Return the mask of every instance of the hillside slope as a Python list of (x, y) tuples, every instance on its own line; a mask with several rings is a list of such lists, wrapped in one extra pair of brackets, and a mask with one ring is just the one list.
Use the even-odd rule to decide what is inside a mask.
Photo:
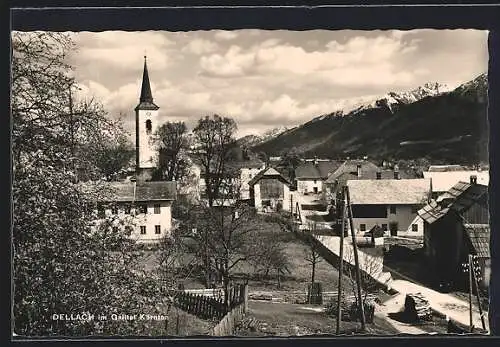
[(304, 155), (314, 155), (330, 158), (367, 155), (373, 158), (398, 158), (402, 159), (423, 158), (470, 163), (487, 160), (488, 127), (487, 122), (487, 78), (484, 74), (450, 92), (439, 93), (435, 95), (424, 95), (418, 100), (399, 101), (385, 97), (372, 104), (359, 107), (345, 115), (341, 112), (337, 112), (316, 118), (265, 142), (252, 147), (254, 151), (261, 151), (271, 155), (278, 155), (293, 150)]

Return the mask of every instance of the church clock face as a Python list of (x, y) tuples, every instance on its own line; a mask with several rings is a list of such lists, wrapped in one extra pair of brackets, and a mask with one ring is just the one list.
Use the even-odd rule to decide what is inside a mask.
[(151, 112), (146, 112), (146, 116), (150, 117), (151, 116)]

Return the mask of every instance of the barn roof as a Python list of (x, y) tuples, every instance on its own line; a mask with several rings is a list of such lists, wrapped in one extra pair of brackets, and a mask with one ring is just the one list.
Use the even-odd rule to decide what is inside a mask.
[(257, 182), (264, 178), (276, 178), (288, 185), (291, 185), (291, 182), (283, 175), (275, 169), (271, 167), (270, 167), (261, 171), (253, 178), (249, 181), (248, 185), (251, 186), (255, 185)]
[(396, 179), (372, 180), (350, 180), (346, 182), (349, 189), (351, 204), (392, 204), (396, 205), (400, 204), (410, 205), (426, 203), (430, 189), (430, 181), (427, 179), (404, 179), (394, 180)]
[(123, 202), (131, 202), (136, 201), (140, 202), (155, 201), (170, 201), (176, 199), (176, 182), (158, 181), (152, 182), (105, 182), (102, 188), (106, 192), (103, 197), (98, 200), (102, 201)]
[(428, 204), (418, 211), (418, 215), (425, 221), (428, 223), (433, 223), (445, 215), (451, 210), (461, 213), (469, 208), (475, 203), (481, 202), (487, 204), (485, 197), (488, 190), (487, 186), (479, 184), (472, 184), (464, 182), (459, 182), (445, 193), (438, 197), (437, 201), (432, 201)]
[(475, 175), (477, 178), (477, 183), (488, 186), (489, 182), (489, 171), (466, 171), (462, 170), (460, 171), (431, 171), (423, 172), (424, 178), (428, 178), (432, 179), (432, 187), (434, 192), (445, 192), (452, 188), (456, 184), (461, 181), (468, 182), (470, 181), (470, 176)]
[(331, 173), (338, 169), (341, 164), (339, 161), (331, 160), (326, 161), (319, 161), (316, 163), (309, 161), (302, 163), (296, 168), (295, 173), (295, 179), (307, 179), (326, 180)]
[(483, 224), (465, 224), (464, 226), (466, 234), (470, 241), (472, 247), (475, 254), (482, 258), (491, 258), (490, 249), (490, 229), (489, 225)]

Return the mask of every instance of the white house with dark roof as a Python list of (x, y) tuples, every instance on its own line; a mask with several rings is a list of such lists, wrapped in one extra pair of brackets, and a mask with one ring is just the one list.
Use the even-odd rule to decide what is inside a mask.
[(111, 221), (110, 227), (116, 231), (123, 229), (130, 237), (138, 242), (145, 243), (157, 242), (163, 237), (170, 234), (172, 227), (172, 220), (171, 209), (173, 201), (176, 199), (176, 182), (137, 182), (107, 182), (106, 187), (108, 191), (99, 202), (97, 213), (97, 222), (101, 222), (105, 219)]
[(356, 232), (362, 233), (368, 231), (376, 225), (379, 225), (386, 233), (395, 236), (400, 235), (408, 235), (419, 236), (423, 235), (423, 223), (417, 214), (418, 210), (427, 203), (430, 196), (430, 179), (372, 179), (370, 180), (347, 180), (353, 214), (354, 227)]
[(146, 60), (146, 56), (144, 62), (143, 76), (139, 103), (135, 108), (136, 132), (136, 159), (135, 176), (131, 180), (119, 182), (105, 182), (97, 210), (97, 222), (111, 221), (110, 228), (115, 231), (123, 227), (129, 236), (140, 243), (157, 242), (163, 237), (171, 232), (172, 226), (172, 217), (171, 212), (172, 202), (176, 199), (177, 191), (176, 182), (158, 181), (151, 181), (152, 173), (158, 164), (157, 152), (152, 141), (155, 131), (159, 127), (158, 107), (153, 100)]
[(304, 195), (315, 194), (319, 194), (323, 192), (324, 188), (324, 182), (331, 173), (338, 169), (341, 164), (340, 161), (332, 160), (310, 159), (312, 160), (307, 160), (300, 164), (295, 170), (295, 178), (297, 185), (297, 192)]
[(260, 172), (249, 181), (250, 191), (250, 198), (258, 212), (273, 212), (281, 210), (288, 211), (293, 210), (293, 204), (294, 198), (291, 190), (292, 184), (289, 180), (275, 169), (271, 167), (269, 167)]

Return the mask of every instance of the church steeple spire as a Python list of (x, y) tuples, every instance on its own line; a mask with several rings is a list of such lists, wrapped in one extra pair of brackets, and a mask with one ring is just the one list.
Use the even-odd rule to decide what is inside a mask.
[(142, 81), (141, 92), (140, 96), (139, 105), (137, 105), (136, 110), (140, 109), (149, 110), (156, 110), (160, 107), (154, 104), (151, 89), (148, 70), (147, 65), (147, 58), (145, 54), (144, 59), (144, 64)]
[(149, 76), (147, 66), (147, 58), (145, 54), (144, 59), (144, 66), (142, 84), (140, 99), (141, 104), (142, 102), (153, 103), (153, 99), (151, 90), (150, 85)]

